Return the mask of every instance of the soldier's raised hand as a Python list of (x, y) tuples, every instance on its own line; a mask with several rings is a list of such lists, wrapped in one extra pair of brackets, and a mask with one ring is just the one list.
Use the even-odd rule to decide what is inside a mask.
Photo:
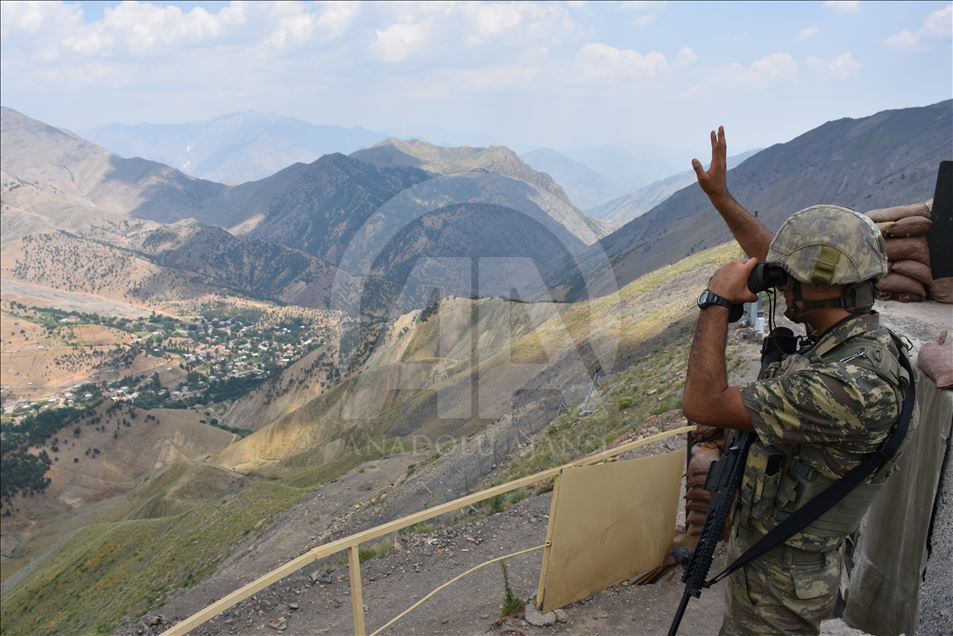
[(713, 202), (727, 195), (726, 170), (726, 144), (724, 126), (719, 126), (717, 133), (712, 130), (710, 134), (712, 150), (711, 163), (707, 171), (703, 167), (698, 158), (692, 159), (692, 165), (695, 171), (698, 182), (702, 189)]

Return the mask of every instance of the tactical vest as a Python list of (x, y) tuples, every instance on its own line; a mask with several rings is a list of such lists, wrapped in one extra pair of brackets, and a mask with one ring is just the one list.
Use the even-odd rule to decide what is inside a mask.
[[(808, 444), (786, 444), (768, 445), (757, 439), (752, 445), (747, 461), (734, 523), (744, 531), (758, 535), (765, 534), (799, 508), (825, 490), (854, 465), (844, 466), (841, 474), (831, 475), (820, 468), (826, 465), (823, 446)], [(885, 328), (877, 327), (872, 331), (844, 339), (823, 339), (811, 349), (788, 357), (763, 369), (758, 379), (784, 377), (818, 363), (842, 362), (862, 365), (886, 381), (895, 394), (898, 418), (909, 376), (899, 363), (900, 346), (896, 337)], [(787, 546), (812, 551), (825, 551), (837, 548), (845, 536), (856, 531), (869, 506), (896, 463), (899, 451), (891, 460), (814, 522), (786, 541)], [(918, 415), (914, 412), (910, 427), (912, 432)], [(873, 442), (878, 442), (888, 433), (885, 429)]]

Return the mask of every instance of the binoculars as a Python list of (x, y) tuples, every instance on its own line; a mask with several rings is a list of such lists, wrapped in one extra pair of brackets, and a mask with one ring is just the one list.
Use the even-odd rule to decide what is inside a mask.
[(786, 283), (788, 277), (784, 269), (779, 266), (759, 262), (748, 277), (747, 286), (751, 292), (756, 294)]

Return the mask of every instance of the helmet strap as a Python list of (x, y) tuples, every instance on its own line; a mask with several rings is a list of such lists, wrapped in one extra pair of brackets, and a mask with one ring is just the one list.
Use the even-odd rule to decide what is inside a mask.
[(805, 300), (801, 293), (800, 281), (792, 280), (793, 292), (798, 311), (802, 312), (813, 309), (841, 308), (855, 314), (867, 313), (872, 309), (874, 302), (874, 285), (872, 280), (864, 281), (847, 286), (839, 297), (821, 300)]

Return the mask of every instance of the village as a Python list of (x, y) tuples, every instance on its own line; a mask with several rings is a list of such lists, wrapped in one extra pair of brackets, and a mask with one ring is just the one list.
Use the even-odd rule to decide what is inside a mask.
[[(16, 383), (15, 372), (5, 368), (1, 419), (6, 428), (38, 413), (61, 408), (87, 408), (105, 400), (128, 403), (141, 408), (185, 408), (198, 404), (210, 404), (235, 399), (319, 346), (328, 336), (328, 326), (304, 318), (267, 320), (262, 312), (246, 310), (230, 314), (217, 310), (185, 319), (156, 314), (132, 319), (32, 307), (13, 302), (4, 303), (2, 337), (4, 358), (23, 352), (46, 352), (53, 356), (50, 366), (68, 364), (89, 369), (85, 380), (66, 385), (42, 384), (33, 380)], [(97, 327), (97, 340), (83, 339), (90, 327)], [(34, 328), (32, 334), (20, 325), (25, 322)]]

